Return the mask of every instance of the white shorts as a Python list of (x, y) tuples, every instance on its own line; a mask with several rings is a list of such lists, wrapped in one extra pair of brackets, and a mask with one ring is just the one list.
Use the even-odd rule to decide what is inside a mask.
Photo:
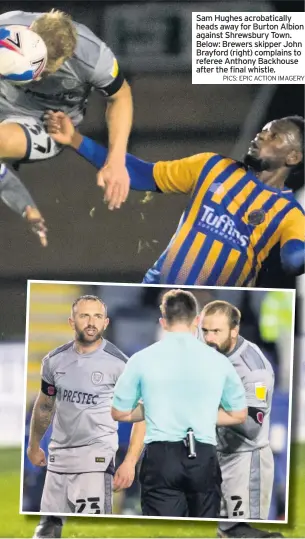
[(110, 473), (98, 472), (75, 474), (65, 474), (47, 471), (40, 508), (42, 513), (50, 513), (54, 516), (67, 513), (90, 514), (112, 514), (112, 509), (113, 487), (112, 489), (113, 477)]
[(270, 508), (274, 476), (274, 462), (271, 448), (268, 446), (261, 449), (227, 455), (222, 453), (218, 453), (219, 462), (222, 474), (222, 493), (221, 516), (231, 519), (248, 519), (267, 520)]
[(63, 147), (62, 145), (56, 143), (49, 135), (46, 131), (42, 120), (28, 116), (8, 115), (0, 124), (11, 123), (17, 123), (23, 128), (27, 141), (27, 147), (26, 154), (20, 162), (28, 162), (47, 159), (55, 156), (62, 151)]

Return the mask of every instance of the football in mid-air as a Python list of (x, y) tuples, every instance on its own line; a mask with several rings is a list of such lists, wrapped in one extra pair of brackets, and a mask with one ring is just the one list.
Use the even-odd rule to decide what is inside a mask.
[(4, 79), (18, 85), (28, 83), (38, 78), (45, 68), (47, 61), (47, 49), (45, 44), (40, 36), (25, 26), (9, 25), (11, 26), (0, 27), (0, 80)]

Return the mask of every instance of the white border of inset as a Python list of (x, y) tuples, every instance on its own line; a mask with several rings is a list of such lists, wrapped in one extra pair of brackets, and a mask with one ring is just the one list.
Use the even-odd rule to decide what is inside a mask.
[(201, 522), (219, 522), (221, 518), (207, 518), (203, 519), (199, 518), (177, 517), (159, 517), (136, 515), (123, 515), (115, 514), (111, 515), (91, 514), (63, 513), (58, 513), (32, 512), (22, 511), (23, 494), (24, 472), (25, 428), (28, 362), (29, 322), (30, 298), (30, 290), (31, 284), (73, 285), (84, 286), (140, 287), (142, 288), (179, 289), (189, 289), (193, 291), (207, 290), (254, 291), (260, 292), (276, 291), (292, 293), (293, 310), (291, 331), (292, 331), (290, 358), (289, 395), (288, 430), (287, 435), (288, 439), (286, 460), (287, 460), (285, 503), (285, 520), (275, 520), (225, 519), (225, 521), (234, 523), (243, 522), (262, 524), (288, 524), (289, 491), (290, 477), (291, 428), (292, 412), (293, 368), (294, 361), (295, 315), (296, 290), (292, 289), (240, 287), (198, 286), (173, 285), (130, 283), (120, 283), (100, 282), (72, 281), (32, 280), (27, 280), (26, 321), (25, 352), (24, 387), (23, 424), (22, 439), (21, 464), (20, 492), (19, 514), (26, 515), (52, 515), (62, 517), (113, 518), (125, 519), (150, 520), (188, 521)]

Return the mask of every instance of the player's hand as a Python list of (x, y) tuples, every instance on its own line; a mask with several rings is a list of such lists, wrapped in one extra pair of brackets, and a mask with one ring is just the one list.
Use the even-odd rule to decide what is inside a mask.
[(27, 455), (31, 463), (36, 466), (46, 466), (47, 462), (44, 450), (39, 447), (35, 449), (29, 446), (27, 449)]
[(38, 209), (30, 206), (27, 206), (23, 215), (29, 224), (32, 232), (38, 236), (41, 244), (44, 248), (48, 245), (47, 236), (47, 229), (45, 225), (45, 221)]
[(134, 480), (135, 476), (135, 464), (129, 461), (124, 460), (117, 470), (114, 477), (113, 486), (113, 491), (119, 491), (123, 489), (129, 488), (132, 484)]
[(130, 185), (130, 179), (126, 167), (122, 164), (118, 164), (109, 160), (97, 174), (97, 185), (103, 188), (105, 192), (104, 195), (104, 201), (108, 203), (108, 207), (110, 210), (119, 209), (126, 200), (128, 196)]
[(75, 129), (70, 119), (67, 115), (62, 112), (47, 111), (44, 116), (44, 121), (47, 131), (54, 140), (58, 143), (64, 145), (71, 145), (75, 131)]

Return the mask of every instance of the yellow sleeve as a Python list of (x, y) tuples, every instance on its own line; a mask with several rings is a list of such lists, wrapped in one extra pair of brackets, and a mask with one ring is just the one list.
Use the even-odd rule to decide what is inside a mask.
[(154, 179), (159, 189), (165, 193), (183, 193), (187, 194), (191, 192), (195, 186), (202, 170), (207, 161), (216, 153), (205, 153), (202, 153), (178, 160), (170, 161), (160, 161), (155, 164), (153, 170)]
[(280, 243), (281, 247), (290, 240), (299, 240), (303, 242), (305, 241), (305, 217), (303, 213), (300, 208), (295, 207), (289, 211), (283, 220), (281, 226), (282, 231)]

